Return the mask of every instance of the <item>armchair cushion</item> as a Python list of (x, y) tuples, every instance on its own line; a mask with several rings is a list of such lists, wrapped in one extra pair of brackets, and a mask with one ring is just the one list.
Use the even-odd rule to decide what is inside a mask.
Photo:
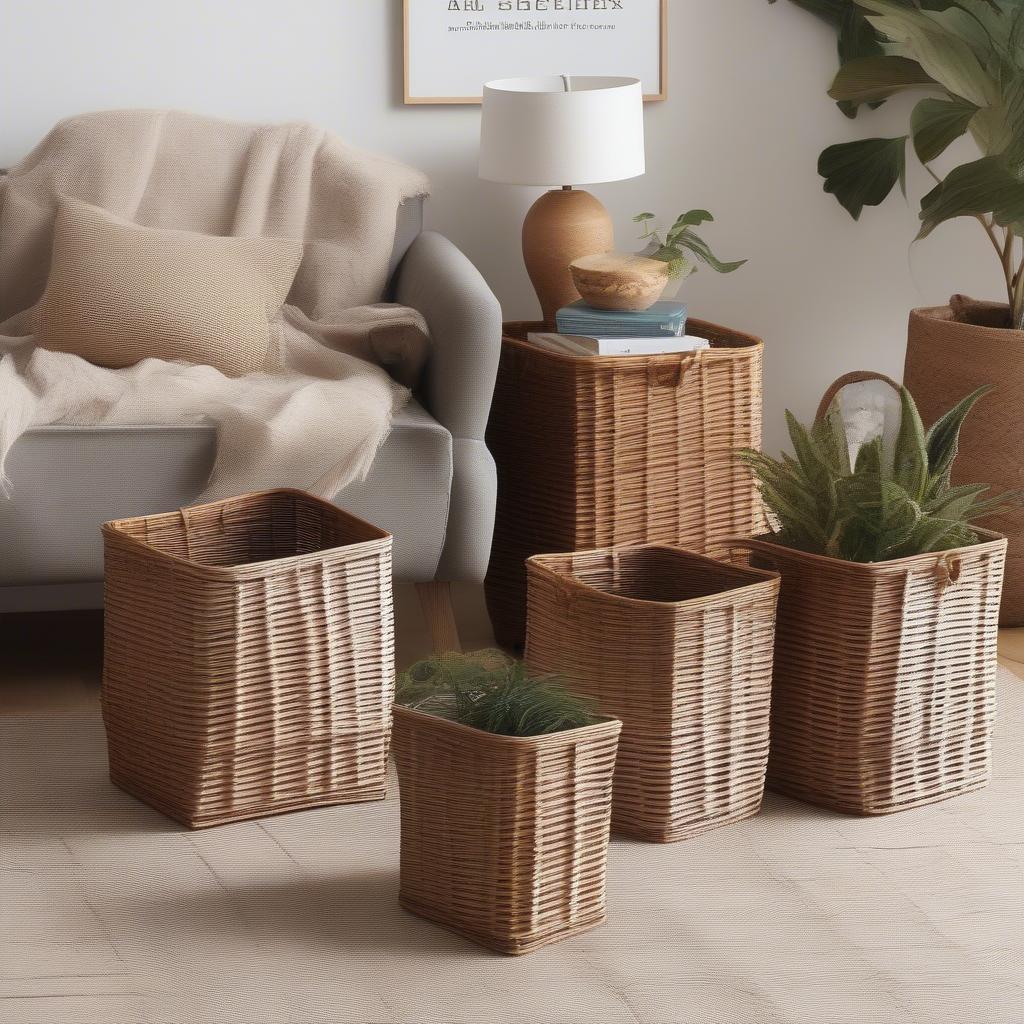
[(280, 340), (280, 312), (302, 258), (303, 246), (299, 240), (268, 237), (220, 237), (184, 231), (145, 228), (86, 203), (64, 199), (57, 216), (49, 282), (35, 315), (35, 339), (42, 348), (76, 354), (95, 364), (115, 368), (129, 366), (149, 357), (213, 366), (230, 377), (276, 368)]

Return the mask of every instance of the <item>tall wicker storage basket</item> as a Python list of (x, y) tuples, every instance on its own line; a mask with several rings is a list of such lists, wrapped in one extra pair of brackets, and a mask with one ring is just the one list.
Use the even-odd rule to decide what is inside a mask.
[(390, 534), (299, 491), (281, 490), (243, 496), (172, 513), (117, 521), (105, 524), (105, 649), (102, 700), (112, 782), (185, 824), (196, 828), (313, 806), (384, 798), (393, 680), (393, 629)]
[(761, 447), (762, 342), (756, 337), (693, 319), (687, 331), (711, 340), (711, 348), (697, 354), (582, 358), (550, 353), (523, 340), (538, 324), (507, 324), (487, 440), (498, 466), (498, 502), (492, 555), (486, 582), (488, 607), (499, 644), (521, 647), (525, 637), (526, 601), (525, 559), (535, 554), (581, 550), (614, 545), (666, 542), (714, 555), (723, 553), (722, 542), (727, 536), (757, 534), (763, 527), (760, 499), (750, 477), (733, 455), (738, 447)]
[(782, 577), (776, 636), (768, 784), (771, 789), (846, 813), (874, 815), (915, 807), (984, 787), (990, 776), (990, 732), (994, 714), (997, 628), (1006, 539), (980, 530), (981, 544), (867, 565), (799, 552), (762, 539), (737, 542), (753, 550), (754, 564), (778, 570)]
[(600, 712), (620, 718), (623, 724), (615, 773), (612, 831), (652, 842), (683, 840), (756, 813), (761, 804), (768, 753), (771, 676), (775, 607), (780, 582), (775, 574), (721, 562), (668, 545), (648, 546), (535, 556), (528, 561), (528, 618), (526, 659), (534, 671), (562, 673), (576, 690), (596, 699)]
[(401, 862), (400, 903), (407, 909), (499, 952), (517, 956), (599, 925), (605, 920), (605, 881), (613, 768), (620, 722), (612, 721), (536, 737), (497, 736), (398, 705), (394, 709), (394, 750), (399, 779), (401, 812)]

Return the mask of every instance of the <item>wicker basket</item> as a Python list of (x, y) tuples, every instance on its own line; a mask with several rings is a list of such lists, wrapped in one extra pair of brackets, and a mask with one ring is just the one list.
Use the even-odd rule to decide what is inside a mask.
[(102, 700), (113, 783), (193, 828), (319, 805), (383, 798), (393, 685), (393, 627), (390, 535), (302, 491), (279, 490), (242, 496), (173, 513), (116, 521), (105, 524), (105, 649)]
[(395, 705), (393, 743), (401, 797), (401, 906), (501, 953), (518, 955), (600, 925), (605, 919), (605, 880), (613, 769), (620, 723), (610, 720), (586, 727), (527, 739), (495, 735)]
[[(753, 564), (778, 571), (782, 578), (776, 630), (768, 788), (846, 813), (869, 815), (888, 813), (938, 801), (986, 786), (991, 768), (990, 734), (994, 716), (998, 618), (1007, 540), (998, 534), (977, 529), (980, 544), (875, 563), (855, 563), (794, 550), (762, 538), (735, 542), (753, 552)], [(826, 392), (816, 413), (819, 421), (845, 385), (875, 378), (898, 388), (886, 375), (856, 370), (837, 379)]]
[(596, 699), (601, 711), (623, 721), (615, 774), (612, 831), (650, 841), (667, 842), (685, 839), (755, 814), (761, 805), (768, 752), (773, 630), (779, 582), (775, 574), (721, 562), (677, 548), (654, 545), (532, 557), (528, 563), (529, 592), (526, 660), (534, 670), (564, 674), (575, 689)]
[(755, 337), (693, 319), (687, 329), (710, 340), (713, 347), (703, 352), (652, 356), (580, 358), (547, 352), (520, 339), (539, 324), (507, 324), (487, 440), (498, 467), (498, 504), (492, 555), (487, 577), (487, 603), (499, 643), (521, 647), (525, 636), (526, 586), (524, 560), (535, 554), (660, 541), (715, 555), (723, 553), (722, 539), (738, 534), (751, 535), (764, 529), (759, 497), (747, 471), (733, 456), (737, 447), (760, 447), (761, 421), (762, 342)]
[(793, 550), (762, 539), (741, 542), (754, 551), (754, 564), (779, 571), (782, 577), (776, 633), (768, 788), (849, 814), (882, 814), (930, 803), (983, 787), (990, 776), (990, 733), (995, 707), (997, 625), (1006, 539), (977, 530), (984, 540), (970, 547), (876, 563), (854, 563)]

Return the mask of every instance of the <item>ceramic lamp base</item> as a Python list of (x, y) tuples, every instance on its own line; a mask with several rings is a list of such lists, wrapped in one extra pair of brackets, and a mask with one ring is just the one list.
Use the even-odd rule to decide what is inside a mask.
[(522, 240), (524, 262), (540, 303), (545, 326), (551, 329), (558, 309), (580, 298), (568, 265), (577, 258), (610, 251), (613, 247), (613, 229), (611, 219), (604, 205), (587, 191), (575, 189), (558, 189), (546, 192), (530, 208), (523, 223)]

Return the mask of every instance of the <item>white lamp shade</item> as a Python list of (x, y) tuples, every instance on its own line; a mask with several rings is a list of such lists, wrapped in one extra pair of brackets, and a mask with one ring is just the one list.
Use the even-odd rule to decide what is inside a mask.
[(486, 83), (483, 88), (479, 175), (483, 179), (512, 184), (535, 185), (579, 185), (632, 178), (644, 173), (643, 99), (640, 80), (634, 78), (579, 76), (547, 76), (543, 77), (502, 79)]

